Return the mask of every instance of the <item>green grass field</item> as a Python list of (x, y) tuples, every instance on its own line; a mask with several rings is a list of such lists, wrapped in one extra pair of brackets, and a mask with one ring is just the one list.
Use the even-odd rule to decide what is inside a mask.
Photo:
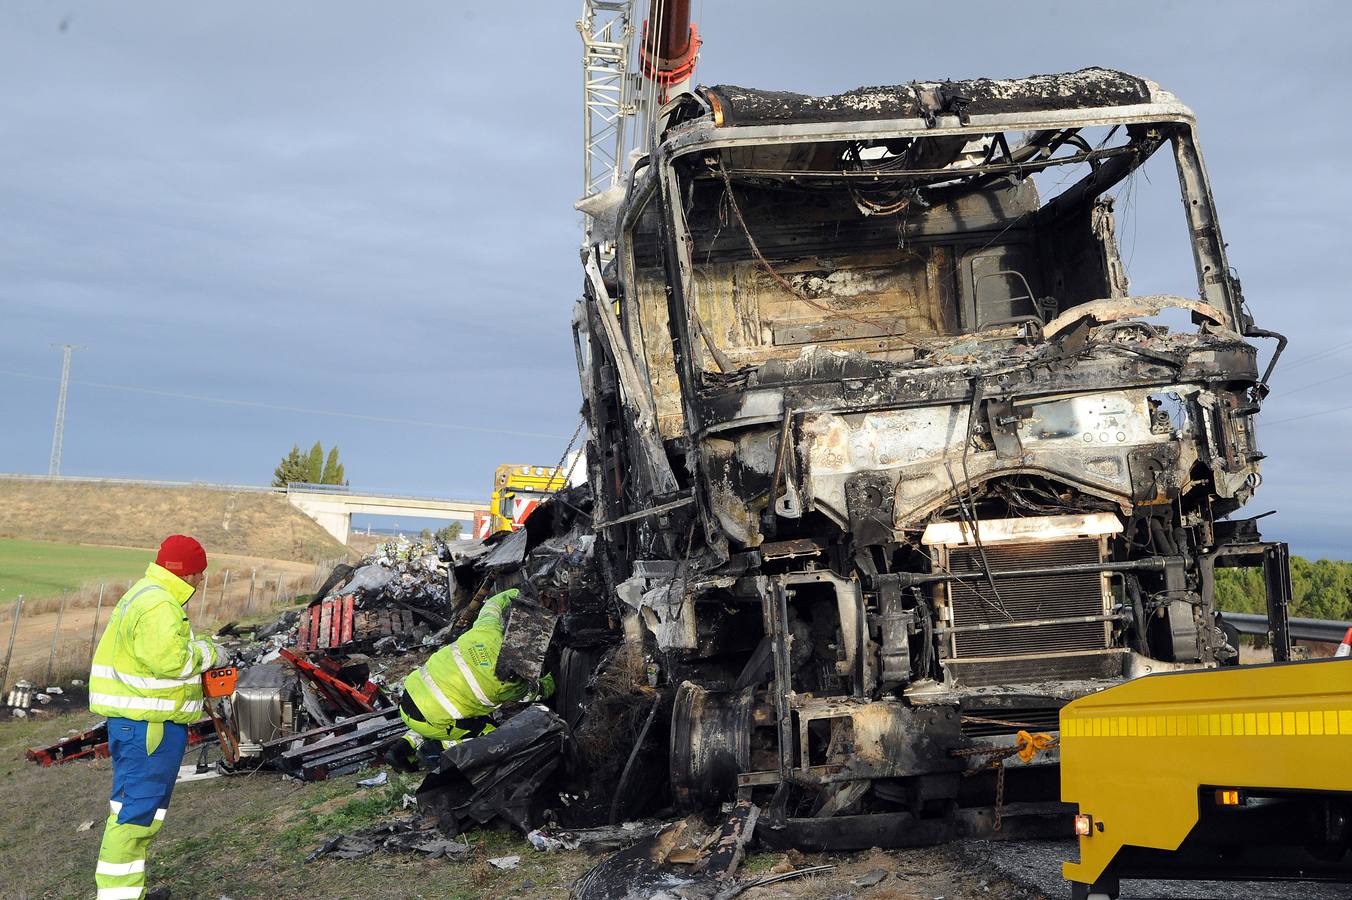
[(88, 582), (106, 579), (111, 581), (132, 579), (144, 572), (149, 551), (141, 550), (0, 538), (0, 605), (10, 603), (19, 595), (35, 599), (60, 595), (63, 589), (75, 589)]

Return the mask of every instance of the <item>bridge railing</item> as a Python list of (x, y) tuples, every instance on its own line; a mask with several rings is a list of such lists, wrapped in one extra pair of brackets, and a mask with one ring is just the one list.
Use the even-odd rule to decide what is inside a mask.
[(320, 493), (348, 497), (365, 497), (394, 500), (422, 501), (436, 503), (450, 503), (483, 507), (487, 507), (487, 502), (435, 496), (399, 494), (380, 491), (369, 491), (355, 490), (347, 486), (292, 482), (287, 485), (286, 493)]

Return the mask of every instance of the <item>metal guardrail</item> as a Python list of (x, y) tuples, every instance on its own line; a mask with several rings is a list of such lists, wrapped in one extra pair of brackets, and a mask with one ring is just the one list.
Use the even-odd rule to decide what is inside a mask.
[[(1289, 623), (1289, 631), (1292, 639), (1331, 643), (1340, 643), (1347, 632), (1352, 626), (1352, 622), (1301, 618), (1290, 618)], [(1241, 634), (1265, 636), (1269, 633), (1268, 616), (1260, 614), (1222, 612), (1223, 621), (1233, 625)]]
[(485, 502), (444, 497), (398, 494), (385, 492), (354, 490), (346, 486), (293, 483), (284, 488), (280, 487), (194, 481), (175, 481), (86, 476), (50, 475), (15, 473), (0, 473), (0, 481), (30, 481), (58, 483), (96, 484), (172, 488), (196, 488), (221, 491), (288, 494), (293, 492), (334, 494), (334, 495), (457, 504), (487, 507)]
[(0, 480), (49, 482), (54, 483), (74, 483), (143, 486), (169, 488), (199, 488), (237, 492), (284, 493), (285, 489), (268, 486), (248, 485), (195, 481), (168, 481), (107, 477), (27, 474), (21, 473), (0, 473)]

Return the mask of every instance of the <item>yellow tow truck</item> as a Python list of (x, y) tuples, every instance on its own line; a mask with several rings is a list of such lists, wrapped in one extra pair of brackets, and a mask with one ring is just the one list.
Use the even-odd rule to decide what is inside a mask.
[(1122, 878), (1352, 881), (1352, 658), (1339, 658), (1151, 675), (1072, 701), (1060, 713), (1061, 800), (1079, 807), (1075, 820), (1080, 859), (1062, 866), (1074, 899), (1117, 897)]
[(475, 538), (482, 539), (501, 531), (514, 531), (520, 528), (538, 504), (568, 484), (568, 469), (564, 467), (537, 466), (504, 464), (497, 467), (488, 511), (475, 518)]

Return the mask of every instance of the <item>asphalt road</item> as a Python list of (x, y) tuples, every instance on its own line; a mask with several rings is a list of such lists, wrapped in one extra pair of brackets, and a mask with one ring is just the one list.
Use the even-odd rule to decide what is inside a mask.
[[(1352, 885), (1333, 885), (1311, 882), (1268, 883), (1264, 882), (1186, 882), (1139, 880), (1123, 880), (1121, 888), (1120, 900), (1351, 900)], [(975, 841), (959, 845), (973, 863), (990, 866), (1010, 880), (1045, 895), (1050, 900), (1067, 900), (1069, 892), (1060, 874), (1062, 861), (1075, 858), (1074, 842), (1011, 842)]]

